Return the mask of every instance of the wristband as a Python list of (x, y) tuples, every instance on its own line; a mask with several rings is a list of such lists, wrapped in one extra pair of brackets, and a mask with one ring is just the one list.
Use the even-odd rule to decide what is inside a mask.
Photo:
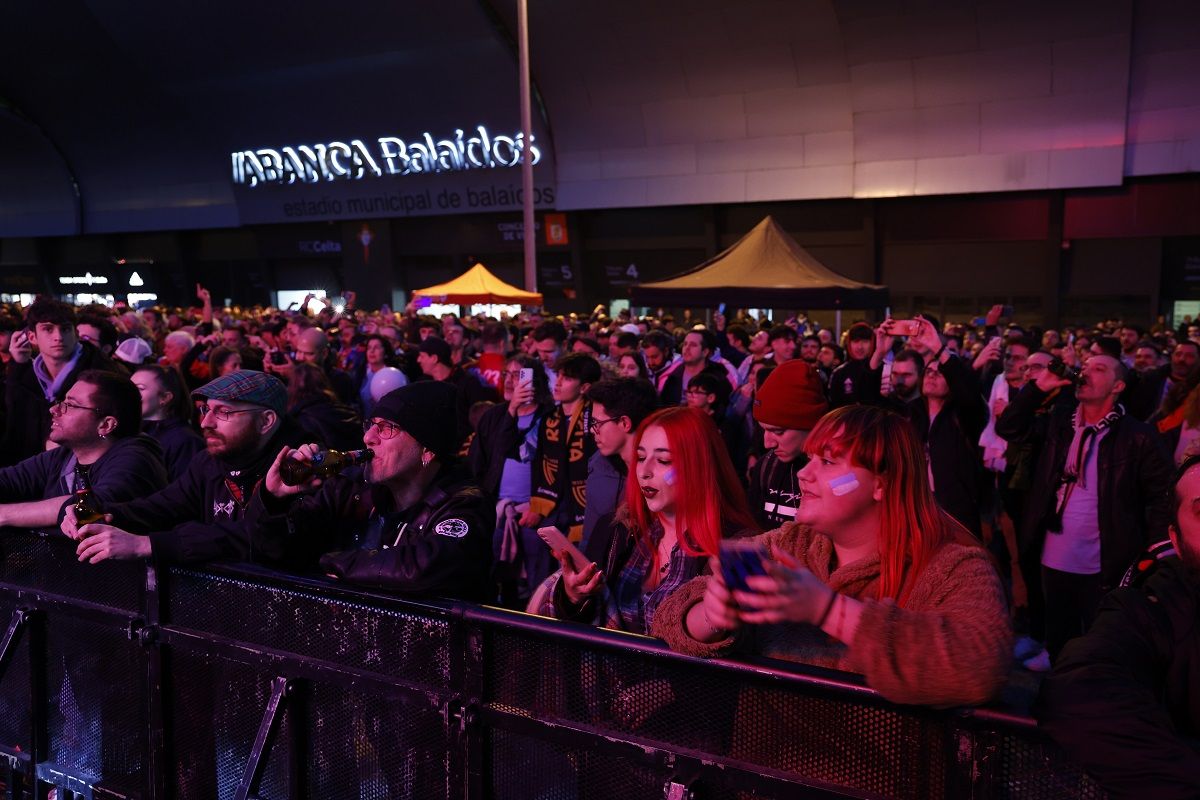
[(822, 613), (815, 626), (819, 628), (825, 623), (839, 595), (835, 592), (831, 592), (830, 598)]

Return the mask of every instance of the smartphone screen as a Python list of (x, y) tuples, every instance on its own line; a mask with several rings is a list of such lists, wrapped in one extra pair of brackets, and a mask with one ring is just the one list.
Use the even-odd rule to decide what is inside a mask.
[(722, 542), (720, 548), (720, 562), (723, 579), (730, 590), (751, 591), (745, 580), (751, 576), (766, 575), (765, 552), (760, 546), (746, 542)]

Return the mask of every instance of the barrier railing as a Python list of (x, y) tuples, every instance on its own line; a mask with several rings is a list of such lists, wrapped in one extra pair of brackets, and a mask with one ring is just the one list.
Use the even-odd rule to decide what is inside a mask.
[(160, 571), (138, 563), (80, 565), (63, 537), (4, 531), (0, 585), (0, 767), (10, 797), (43, 797), (55, 786), (58, 798), (489, 798), (582, 800), (586, 798), (1099, 798), (1103, 793), (1020, 716), (992, 709), (941, 711), (892, 705), (846, 675), (767, 661), (703, 661), (671, 653), (654, 640), (467, 604), (406, 600), (246, 566)]

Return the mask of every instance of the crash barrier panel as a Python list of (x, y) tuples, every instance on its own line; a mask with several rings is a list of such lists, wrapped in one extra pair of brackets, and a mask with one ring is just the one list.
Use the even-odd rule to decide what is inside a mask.
[(462, 603), (409, 600), (247, 566), (161, 569), (138, 562), (79, 565), (73, 543), (58, 535), (5, 531), (0, 585), (0, 765), (10, 797), (43, 797), (52, 786), (65, 798), (482, 798), (568, 800), (635, 798), (1101, 798), (1100, 789), (1041, 735), (1028, 717), (998, 709), (935, 710), (890, 704), (849, 675), (766, 660), (700, 660), (672, 653), (655, 640)]

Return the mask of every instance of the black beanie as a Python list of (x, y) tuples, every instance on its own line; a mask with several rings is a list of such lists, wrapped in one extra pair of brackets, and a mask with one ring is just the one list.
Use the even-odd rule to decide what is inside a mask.
[(451, 384), (441, 381), (426, 380), (415, 382), (392, 391), (382, 397), (372, 411), (372, 416), (384, 419), (396, 424), (439, 458), (444, 460), (457, 454), (460, 444), (458, 438), (457, 389)]

